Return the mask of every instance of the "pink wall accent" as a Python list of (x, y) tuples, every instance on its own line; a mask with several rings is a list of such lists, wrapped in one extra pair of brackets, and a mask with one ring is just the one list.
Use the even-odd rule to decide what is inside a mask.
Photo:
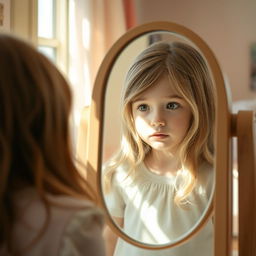
[(158, 21), (163, 20), (175, 22), (185, 26), (192, 30), (205, 40), (207, 44), (211, 47), (217, 58), (221, 66), (223, 71), (227, 76), (231, 90), (233, 100), (250, 99), (256, 98), (256, 92), (250, 91), (250, 47), (251, 43), (256, 42), (256, 1), (254, 0), (164, 0), (135, 0), (136, 14), (137, 25), (153, 21)]
[(129, 29), (135, 26), (136, 24), (135, 6), (135, 0), (123, 0), (123, 2), (125, 13), (126, 24), (126, 28)]

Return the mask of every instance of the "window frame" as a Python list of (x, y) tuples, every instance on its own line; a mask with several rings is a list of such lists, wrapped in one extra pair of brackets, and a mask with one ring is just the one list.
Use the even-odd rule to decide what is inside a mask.
[[(38, 29), (36, 29), (36, 43), (38, 47), (47, 47), (54, 48), (56, 53), (56, 59), (55, 63), (60, 70), (66, 75), (68, 74), (68, 4), (69, 0), (54, 0), (55, 2), (55, 8), (54, 8), (56, 20), (55, 18), (56, 25), (55, 30), (55, 37), (53, 38), (49, 38), (39, 37), (38, 34)], [(36, 23), (38, 26), (38, 0), (36, 2), (36, 14), (37, 12), (36, 18), (37, 22)]]

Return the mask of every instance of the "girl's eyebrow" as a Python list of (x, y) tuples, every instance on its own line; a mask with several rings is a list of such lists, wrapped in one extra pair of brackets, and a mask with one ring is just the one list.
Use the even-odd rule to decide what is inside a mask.
[[(170, 95), (163, 98), (170, 99), (182, 99), (184, 98), (179, 95), (175, 94), (174, 95)], [(137, 102), (149, 100), (148, 98), (142, 97), (137, 97), (139, 98), (135, 98), (132, 102), (132, 103), (136, 103)]]
[(170, 95), (165, 98), (174, 98), (183, 99), (183, 97), (179, 95), (175, 94), (174, 95)]

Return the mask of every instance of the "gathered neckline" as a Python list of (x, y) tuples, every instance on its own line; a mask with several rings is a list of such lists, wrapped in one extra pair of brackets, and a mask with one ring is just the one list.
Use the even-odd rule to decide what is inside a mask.
[(155, 182), (163, 184), (169, 184), (167, 185), (173, 184), (174, 181), (175, 183), (176, 177), (174, 174), (172, 177), (168, 176), (160, 175), (149, 170), (147, 166), (146, 166), (144, 162), (142, 162), (139, 167), (139, 172), (145, 177), (149, 180), (153, 182)]

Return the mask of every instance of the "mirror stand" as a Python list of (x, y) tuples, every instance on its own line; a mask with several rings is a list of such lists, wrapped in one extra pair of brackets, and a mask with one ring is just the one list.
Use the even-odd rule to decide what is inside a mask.
[[(214, 256), (232, 256), (232, 250), (232, 156), (232, 137), (237, 137), (238, 143), (238, 163), (239, 185), (239, 233), (238, 244), (239, 256), (256, 256), (256, 200), (256, 170), (255, 155), (256, 151), (254, 143), (255, 139), (255, 113), (252, 111), (239, 111), (237, 115), (232, 115), (229, 110), (230, 102), (227, 92), (222, 73), (216, 59), (211, 51), (205, 43), (196, 35), (191, 31), (186, 28), (170, 22), (152, 22), (154, 23), (145, 24), (129, 31), (115, 43), (104, 60), (98, 73), (96, 79), (93, 92), (92, 104), (90, 107), (90, 116), (87, 150), (85, 159), (87, 168), (87, 178), (92, 186), (98, 194), (99, 205), (106, 211), (106, 216), (109, 217), (102, 195), (100, 171), (102, 167), (102, 158), (104, 105), (107, 82), (111, 68), (122, 50), (132, 41), (142, 35), (156, 31), (168, 31), (177, 33), (183, 35), (188, 38), (198, 46), (207, 60), (214, 77), (214, 81), (217, 87), (218, 103), (216, 121), (217, 119), (216, 138), (216, 158), (215, 167), (216, 173), (215, 180), (216, 184), (214, 205), (214, 224), (215, 228), (214, 241)], [(133, 244), (142, 244), (137, 241), (136, 243), (116, 227), (113, 221), (108, 218), (109, 225), (119, 237)], [(210, 207), (208, 213), (212, 210)]]
[(256, 152), (255, 144), (256, 138), (255, 132), (256, 124), (256, 112), (250, 111), (239, 111), (236, 117), (236, 134), (238, 141), (238, 164), (239, 186), (239, 243), (238, 241), (239, 255), (242, 256), (252, 256), (256, 255), (256, 217), (256, 164), (255, 160)]

